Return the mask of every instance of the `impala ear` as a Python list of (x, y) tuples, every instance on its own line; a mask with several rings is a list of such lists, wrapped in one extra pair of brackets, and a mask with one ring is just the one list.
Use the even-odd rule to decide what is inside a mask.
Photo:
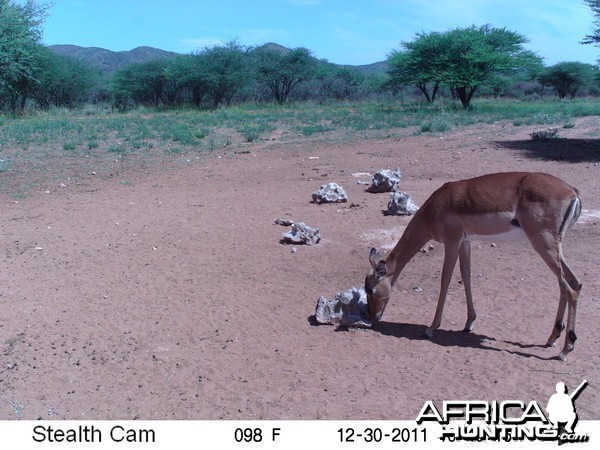
[(377, 265), (382, 259), (380, 255), (376, 249), (375, 248), (371, 248), (369, 257), (369, 261), (374, 269)]
[(385, 262), (383, 260), (379, 262), (374, 269), (374, 270), (377, 275), (379, 279), (387, 274), (387, 266)]
[(369, 260), (372, 266), (377, 277), (380, 278), (387, 274), (387, 266), (385, 262), (381, 256), (375, 248), (372, 248), (370, 252)]

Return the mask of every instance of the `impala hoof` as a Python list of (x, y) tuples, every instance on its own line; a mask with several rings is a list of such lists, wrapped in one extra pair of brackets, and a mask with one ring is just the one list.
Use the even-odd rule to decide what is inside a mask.
[(565, 360), (566, 362), (566, 354), (563, 352), (562, 352), (558, 355), (558, 359), (564, 362)]
[(424, 337), (431, 339), (433, 336), (434, 332), (435, 331), (429, 328), (427, 329), (426, 329), (423, 335), (424, 335)]

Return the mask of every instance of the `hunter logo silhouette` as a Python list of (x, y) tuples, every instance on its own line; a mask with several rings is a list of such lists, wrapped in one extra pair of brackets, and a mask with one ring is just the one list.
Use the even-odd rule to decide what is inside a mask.
[(556, 393), (551, 396), (546, 409), (548, 413), (548, 418), (555, 428), (559, 429), (560, 425), (564, 423), (564, 431), (569, 434), (574, 434), (574, 427), (578, 419), (574, 403), (575, 400), (588, 383), (586, 379), (570, 394), (567, 393), (567, 388), (565, 384), (561, 382), (557, 383), (556, 388)]

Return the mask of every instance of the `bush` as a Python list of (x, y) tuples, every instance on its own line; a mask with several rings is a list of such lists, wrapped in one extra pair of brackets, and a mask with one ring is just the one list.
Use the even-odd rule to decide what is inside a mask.
[(449, 117), (445, 115), (437, 115), (429, 120), (421, 124), (420, 129), (421, 132), (443, 132), (451, 130), (453, 128), (453, 124)]

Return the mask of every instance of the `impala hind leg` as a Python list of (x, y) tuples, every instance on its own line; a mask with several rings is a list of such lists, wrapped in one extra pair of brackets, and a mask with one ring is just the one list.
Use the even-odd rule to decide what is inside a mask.
[(467, 332), (471, 332), (473, 328), (473, 323), (476, 318), (476, 313), (473, 302), (471, 286), (471, 246), (470, 241), (466, 240), (461, 243), (459, 254), (459, 260), (461, 276), (465, 290), (467, 309), (467, 320), (463, 331)]
[(565, 360), (568, 353), (572, 351), (577, 337), (575, 331), (575, 326), (578, 303), (578, 299), (582, 284), (565, 261), (562, 251), (560, 239), (541, 239), (532, 242), (533, 248), (537, 251), (548, 266), (556, 276), (558, 281), (560, 292), (560, 299), (554, 327), (548, 340), (546, 345), (554, 346), (557, 339), (565, 327), (563, 320), (565, 311), (568, 307), (567, 316), (566, 333), (564, 346), (559, 356), (560, 360)]
[(567, 305), (566, 296), (561, 291), (558, 309), (556, 317), (552, 331), (548, 339), (546, 344), (548, 347), (552, 347), (556, 346), (556, 341), (560, 336), (565, 327), (564, 322), (564, 315)]
[[(564, 316), (570, 294), (568, 290), (563, 293), (564, 285), (559, 282), (559, 286), (561, 290), (560, 300), (555, 322), (555, 325), (547, 342), (547, 346), (553, 347), (556, 345), (556, 341), (565, 327), (564, 320)], [(573, 292), (575, 299), (575, 311), (576, 313), (577, 301), (582, 285), (582, 284), (569, 267), (562, 253), (562, 248), (559, 246), (559, 261), (562, 271), (562, 275), (568, 286)], [(574, 338), (573, 343), (577, 336), (573, 334)]]
[(562, 351), (559, 356), (560, 360), (565, 360), (568, 353), (573, 350), (574, 344), (577, 338), (575, 331), (576, 316), (577, 312), (579, 296), (582, 286), (582, 284), (572, 271), (566, 262), (562, 253), (562, 250), (559, 246), (559, 256), (564, 278), (567, 284), (566, 288), (567, 304), (568, 308), (567, 315), (567, 334), (565, 338), (565, 343)]

